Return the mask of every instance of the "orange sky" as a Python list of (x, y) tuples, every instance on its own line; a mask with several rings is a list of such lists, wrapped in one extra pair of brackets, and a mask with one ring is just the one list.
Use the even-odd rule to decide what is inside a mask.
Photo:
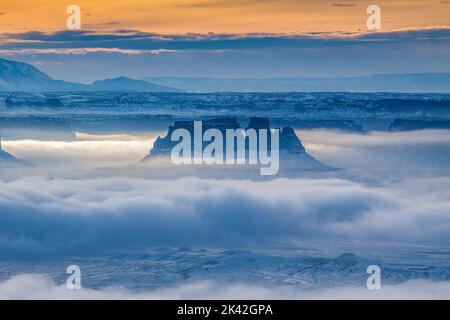
[(243, 33), (258, 32), (273, 33), (324, 31), (347, 31), (366, 30), (366, 7), (371, 4), (378, 4), (382, 10), (382, 29), (388, 30), (417, 27), (450, 26), (450, 1), (440, 0), (373, 0), (367, 1), (347, 0), (205, 0), (58, 0), (1, 0), (0, 9), (0, 32), (49, 31), (65, 30), (66, 9), (69, 4), (78, 4), (82, 10), (82, 29), (102, 31), (120, 29), (137, 29), (143, 31), (159, 33), (186, 33), (190, 32), (201, 33), (213, 32), (220, 33)]

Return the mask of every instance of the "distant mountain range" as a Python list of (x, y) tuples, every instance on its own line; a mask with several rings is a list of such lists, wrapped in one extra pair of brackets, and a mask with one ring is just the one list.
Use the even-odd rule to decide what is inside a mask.
[(430, 93), (450, 93), (450, 73), (419, 73), (417, 74), (387, 74), (357, 77), (315, 78), (283, 78), (261, 79), (229, 79), (162, 77), (148, 77), (141, 79), (157, 84), (178, 88), (188, 92), (198, 93), (219, 92), (394, 92), (417, 93), (423, 92)]
[(183, 92), (183, 90), (172, 88), (162, 85), (157, 85), (147, 81), (133, 79), (125, 77), (120, 77), (113, 79), (109, 79), (97, 81), (89, 85), (56, 80), (47, 75), (30, 64), (2, 59), (0, 59), (0, 91), (23, 91), (46, 92), (81, 91), (135, 91), (158, 92)]
[(92, 84), (90, 86), (92, 90), (101, 91), (119, 91), (123, 90), (128, 91), (134, 91), (157, 92), (184, 92), (181, 90), (162, 85), (157, 85), (147, 81), (141, 80), (137, 80), (125, 77), (119, 77), (112, 79), (108, 79), (96, 81)]
[(450, 73), (389, 74), (360, 77), (325, 78), (283, 78), (261, 79), (225, 79), (203, 78), (159, 77), (148, 77), (137, 80), (126, 77), (121, 77), (96, 81), (91, 84), (83, 84), (54, 79), (28, 63), (0, 59), (0, 91), (53, 92), (76, 91), (129, 91), (152, 92), (188, 92), (197, 93), (220, 92), (405, 92), (410, 93), (425, 92), (450, 93)]

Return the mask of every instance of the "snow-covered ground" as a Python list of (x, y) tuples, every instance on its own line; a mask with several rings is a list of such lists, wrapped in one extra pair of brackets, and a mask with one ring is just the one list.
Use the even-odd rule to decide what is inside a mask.
[[(225, 94), (197, 95), (122, 93), (72, 94), (49, 94), (49, 98), (59, 98), (57, 106), (7, 106), (0, 110), (2, 145), (5, 151), (30, 164), (23, 168), (0, 167), (0, 298), (345, 298), (450, 298), (450, 131), (445, 128), (389, 132), (389, 125), (397, 118), (447, 121), (450, 117), (447, 95), (367, 94)], [(199, 116), (227, 115), (242, 117), (257, 115), (276, 117), (275, 123), (293, 126), (308, 152), (325, 164), (343, 169), (326, 175), (318, 172), (280, 177), (263, 181), (190, 177), (164, 179), (133, 173), (130, 167), (148, 154), (156, 137), (164, 133), (175, 118)], [(66, 267), (76, 264), (81, 267), (83, 290), (74, 292), (66, 289)], [(367, 267), (374, 264), (381, 267), (382, 290), (369, 291), (366, 287)], [(109, 166), (109, 171), (95, 170)]]

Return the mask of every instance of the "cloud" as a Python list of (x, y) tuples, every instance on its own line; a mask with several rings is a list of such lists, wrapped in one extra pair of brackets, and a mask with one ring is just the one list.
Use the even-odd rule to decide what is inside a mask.
[(437, 72), (441, 73), (450, 72), (448, 62), (450, 29), (446, 27), (400, 30), (389, 32), (320, 32), (273, 34), (263, 33), (239, 34), (159, 34), (126, 29), (100, 33), (87, 30), (53, 32), (55, 33), (33, 32), (4, 34), (0, 40), (0, 53), (13, 60), (18, 60), (34, 64), (38, 61), (45, 61), (42, 70), (57, 79), (85, 83), (107, 78), (122, 76), (137, 78), (153, 76), (232, 78), (312, 77), (353, 76), (386, 73)]
[(333, 3), (335, 4), (331, 4), (330, 6), (337, 7), (352, 7), (356, 6), (356, 4), (350, 3)]
[(337, 167), (363, 170), (365, 174), (373, 175), (373, 179), (379, 180), (379, 172), (389, 173), (398, 178), (402, 175), (409, 177), (427, 172), (436, 176), (450, 169), (449, 162), (450, 156), (447, 151), (450, 147), (450, 130), (422, 130), (403, 132), (370, 132), (366, 134), (345, 133), (325, 130), (299, 130), (299, 134), (308, 151), (323, 162)]
[(115, 48), (125, 50), (224, 50), (270, 48), (290, 48), (307, 47), (368, 45), (374, 42), (390, 44), (395, 43), (402, 43), (410, 41), (441, 41), (450, 39), (450, 28), (444, 26), (438, 27), (417, 28), (378, 32), (319, 32), (282, 34), (255, 33), (247, 34), (217, 34), (213, 33), (201, 34), (175, 34), (171, 35), (150, 33), (133, 30), (117, 30), (103, 33), (86, 30), (70, 31), (62, 31), (47, 33), (37, 31), (22, 33), (11, 33), (3, 35), (2, 50), (15, 49), (70, 49), (97, 48), (100, 43), (102, 48)]
[(115, 53), (131, 55), (144, 54), (152, 54), (173, 53), (177, 50), (158, 49), (152, 50), (138, 50), (130, 49), (108, 48), (98, 48), (70, 48), (48, 49), (35, 49), (31, 48), (23, 49), (12, 49), (0, 50), (1, 53), (9, 55), (19, 55), (42, 54), (52, 54), (75, 55), (85, 55), (91, 53)]
[(422, 130), (399, 132), (385, 132), (379, 131), (369, 132), (368, 134), (346, 133), (338, 133), (327, 130), (299, 130), (298, 135), (309, 141), (309, 143), (318, 144), (322, 143), (330, 146), (339, 147), (365, 147), (388, 146), (411, 146), (439, 144), (445, 145), (450, 147), (450, 131), (442, 129), (442, 130), (437, 129), (435, 130), (430, 129), (428, 130)]
[[(178, 7), (201, 8), (231, 8), (229, 7), (236, 8), (241, 8), (248, 6), (259, 6), (262, 4), (271, 3), (280, 4), (280, 0), (260, 0), (256, 1), (252, 0), (238, 0), (228, 1), (224, 0), (222, 1), (213, 1), (215, 2), (207, 1), (194, 1), (190, 3), (178, 4), (180, 3), (174, 4), (174, 7), (180, 8)], [(285, 0), (281, 2), (293, 2), (289, 0)]]
[(34, 164), (62, 164), (66, 167), (68, 164), (83, 165), (97, 167), (120, 166), (134, 164), (143, 159), (148, 153), (156, 138), (155, 134), (147, 136), (119, 135), (89, 135), (77, 133), (78, 141), (48, 141), (28, 139), (24, 140), (3, 141), (3, 148), (18, 158)]
[[(211, 247), (256, 246), (266, 246), (295, 239), (317, 237), (325, 239), (398, 241), (402, 242), (440, 244), (449, 242), (450, 213), (450, 198), (441, 191), (450, 187), (450, 178), (420, 179), (386, 187), (369, 187), (348, 181), (336, 180), (283, 179), (266, 182), (234, 181), (221, 181), (187, 178), (174, 181), (164, 181), (124, 178), (86, 179), (51, 179), (35, 177), (2, 182), (0, 198), (0, 254), (5, 257), (10, 256), (32, 255), (37, 257), (55, 254), (95, 254), (108, 250), (178, 245)], [(415, 185), (413, 190), (402, 187), (410, 183)]]
[(242, 283), (220, 284), (209, 281), (195, 282), (172, 287), (136, 292), (121, 288), (110, 287), (99, 289), (82, 288), (81, 290), (68, 290), (65, 285), (60, 285), (42, 276), (34, 274), (22, 274), (0, 282), (0, 299), (50, 299), (71, 300), (84, 299), (91, 300), (100, 299), (107, 300), (130, 299), (136, 300), (141, 299), (153, 300), (162, 299), (187, 299), (191, 300), (204, 299), (231, 299), (235, 300), (246, 299), (285, 299), (289, 300), (302, 299), (352, 299), (356, 300), (365, 299), (388, 299), (392, 300), (405, 299), (450, 299), (450, 282), (436, 282), (420, 280), (412, 280), (396, 285), (382, 286), (381, 290), (369, 290), (363, 287), (337, 287), (309, 290), (298, 287), (272, 287), (260, 285), (251, 285)]

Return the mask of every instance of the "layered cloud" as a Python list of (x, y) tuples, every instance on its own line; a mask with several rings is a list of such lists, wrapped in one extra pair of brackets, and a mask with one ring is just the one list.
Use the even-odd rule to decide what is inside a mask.
[(43, 257), (55, 254), (94, 254), (109, 250), (178, 245), (213, 247), (255, 246), (277, 244), (296, 239), (314, 238), (359, 241), (372, 240), (440, 244), (449, 243), (450, 213), (450, 198), (443, 190), (449, 190), (450, 178), (437, 178), (411, 180), (385, 187), (369, 187), (343, 180), (333, 180), (283, 179), (266, 182), (204, 180), (189, 178), (172, 181), (163, 181), (123, 178), (65, 180), (33, 177), (3, 182), (0, 197), (0, 252), (3, 257), (14, 257), (24, 255)]
[(330, 32), (286, 33), (217, 34), (213, 33), (201, 34), (160, 34), (144, 32), (133, 30), (117, 30), (101, 33), (88, 30), (68, 31), (61, 31), (49, 33), (36, 31), (32, 32), (4, 34), (0, 42), (0, 49), (7, 50), (36, 49), (49, 49), (100, 48), (131, 50), (140, 50), (144, 53), (148, 50), (234, 50), (272, 48), (298, 48), (332, 46), (351, 46), (356, 45), (406, 43), (412, 41), (418, 41), (422, 42), (431, 41), (439, 43), (450, 39), (450, 27), (415, 28), (402, 30), (379, 32)]
[(450, 299), (450, 283), (415, 280), (396, 285), (383, 286), (381, 290), (369, 290), (363, 287), (338, 287), (314, 290), (291, 287), (268, 287), (238, 283), (225, 285), (207, 281), (186, 284), (175, 287), (138, 292), (113, 287), (101, 289), (92, 289), (84, 288), (80, 290), (68, 290), (65, 285), (59, 285), (45, 277), (33, 274), (23, 274), (0, 282), (0, 299), (59, 299), (63, 300), (82, 299), (108, 299), (112, 300), (125, 299), (195, 299), (289, 299), (393, 299)]
[(325, 144), (330, 146), (343, 147), (366, 147), (389, 146), (414, 146), (439, 144), (447, 146), (450, 146), (450, 130), (429, 130), (422, 130), (398, 132), (387, 132), (379, 131), (369, 132), (368, 134), (348, 133), (338, 133), (328, 130), (312, 130), (299, 131), (299, 135), (305, 140), (312, 144)]
[(26, 160), (27, 162), (35, 164), (61, 164), (66, 167), (68, 164), (75, 165), (86, 165), (96, 167), (121, 166), (138, 163), (147, 155), (156, 138), (157, 133), (147, 136), (119, 135), (91, 135), (80, 133), (76, 133), (78, 141), (47, 141), (28, 139), (23, 140), (3, 141), (3, 148), (20, 159)]
[(86, 30), (76, 31), (5, 33), (0, 41), (0, 54), (6, 58), (32, 63), (55, 78), (78, 82), (90, 82), (105, 78), (125, 75), (136, 78), (154, 76), (175, 76), (224, 78), (311, 77), (353, 76), (386, 73), (439, 72), (450, 72), (448, 63), (450, 51), (449, 42), (450, 30), (447, 26), (370, 33), (364, 32), (321, 32), (272, 34), (268, 33), (236, 34), (161, 34), (130, 30), (116, 30), (109, 32), (97, 32)]
[(344, 133), (339, 133), (327, 130), (300, 130), (298, 134), (302, 139), (308, 151), (324, 162), (338, 167), (352, 169), (363, 169), (367, 173), (380, 171), (393, 173), (398, 178), (402, 171), (407, 176), (416, 175), (426, 171), (438, 175), (441, 171), (450, 170), (449, 162), (450, 158), (448, 151), (450, 144), (450, 130), (422, 130), (403, 132), (370, 132), (366, 134)]

